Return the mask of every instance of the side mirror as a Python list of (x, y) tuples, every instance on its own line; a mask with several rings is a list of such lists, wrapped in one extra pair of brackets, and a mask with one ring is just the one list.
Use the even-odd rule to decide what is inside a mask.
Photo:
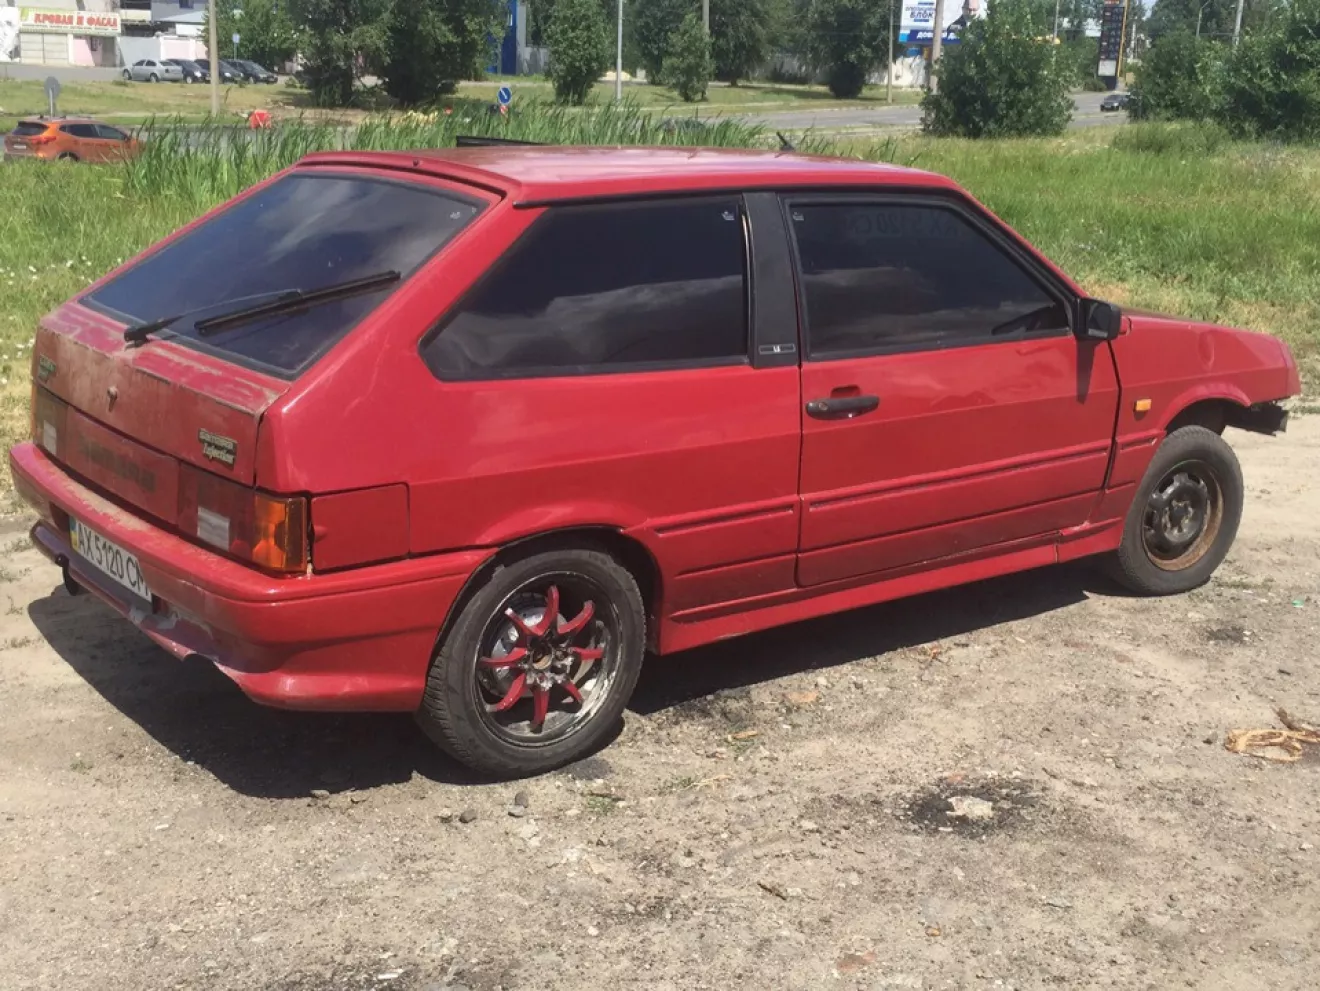
[(1081, 337), (1090, 340), (1113, 340), (1119, 335), (1122, 321), (1121, 311), (1111, 303), (1098, 300), (1084, 300), (1083, 305), (1083, 320)]

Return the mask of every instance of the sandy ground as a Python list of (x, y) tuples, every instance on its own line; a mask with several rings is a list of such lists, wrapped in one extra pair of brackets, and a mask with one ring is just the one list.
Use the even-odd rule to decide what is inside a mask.
[(595, 759), (522, 785), (476, 785), (429, 747), (407, 717), (345, 717), (282, 713), (253, 706), (208, 664), (177, 663), (95, 602), (63, 593), (55, 570), (24, 545), (22, 520), (8, 523), (0, 583), (0, 989), (543, 989), (1220, 988), (1241, 991), (1313, 988), (1320, 959), (1320, 759), (1278, 765), (1225, 752), (1228, 728), (1273, 725), (1275, 705), (1320, 722), (1320, 671), (1315, 663), (1320, 601), (1320, 418), (1308, 417), (1279, 440), (1233, 434), (1246, 468), (1249, 503), (1236, 550), (1209, 587), (1166, 601), (1126, 598), (1084, 566), (1045, 570), (801, 625), (650, 664), (620, 736)]

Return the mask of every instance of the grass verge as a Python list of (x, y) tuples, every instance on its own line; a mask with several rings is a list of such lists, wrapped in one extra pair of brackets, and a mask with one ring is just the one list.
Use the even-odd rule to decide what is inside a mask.
[[(1320, 353), (1320, 152), (1152, 134), (1132, 127), (1117, 131), (1079, 130), (1059, 139), (987, 142), (906, 138), (840, 144), (812, 134), (797, 139), (800, 149), (904, 162), (951, 175), (1094, 293), (1117, 302), (1267, 331), (1290, 342), (1313, 381)], [(503, 129), (512, 136), (569, 143), (691, 143), (692, 135), (665, 132), (651, 116), (635, 106), (573, 113), (556, 109), (511, 118), (416, 117), (374, 122), (350, 132), (327, 126), (277, 128), (249, 144), (220, 128), (193, 140), (184, 131), (157, 137), (153, 150), (131, 169), (21, 164), (0, 166), (0, 446), (26, 433), (30, 344), (38, 318), (109, 268), (224, 198), (313, 148), (347, 143), (360, 148), (433, 147), (452, 143), (454, 133)], [(703, 143), (758, 146), (774, 139), (759, 128), (728, 122), (701, 133)], [(7, 475), (0, 478), (0, 511), (14, 508)]]

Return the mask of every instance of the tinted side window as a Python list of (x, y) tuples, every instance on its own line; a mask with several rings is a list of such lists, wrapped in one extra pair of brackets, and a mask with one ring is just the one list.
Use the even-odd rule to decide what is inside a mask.
[(65, 133), (78, 138), (95, 138), (97, 135), (93, 126), (85, 124), (62, 125), (61, 130)]
[(942, 348), (1060, 331), (1068, 327), (1067, 309), (1002, 248), (957, 211), (939, 206), (877, 202), (846, 204), (790, 204), (789, 212), (801, 266), (811, 356)]
[(128, 135), (124, 132), (112, 127), (105, 125), (96, 125), (97, 136), (102, 139), (121, 141), (128, 141)]
[(424, 358), (437, 377), (455, 379), (585, 373), (646, 365), (746, 360), (747, 350), (747, 299), (744, 232), (738, 197), (550, 208), (423, 346)]

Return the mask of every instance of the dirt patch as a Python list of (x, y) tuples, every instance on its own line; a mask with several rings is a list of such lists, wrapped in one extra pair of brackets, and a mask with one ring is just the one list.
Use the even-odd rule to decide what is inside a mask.
[(898, 816), (924, 832), (949, 833), (978, 838), (1017, 828), (1035, 812), (1039, 803), (1038, 795), (1029, 783), (1014, 779), (989, 778), (980, 780), (968, 780), (961, 774), (944, 779), (903, 803)]

